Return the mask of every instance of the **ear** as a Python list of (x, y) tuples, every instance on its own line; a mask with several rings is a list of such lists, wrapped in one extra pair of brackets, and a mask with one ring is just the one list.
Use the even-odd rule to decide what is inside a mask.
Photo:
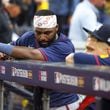
[(108, 45), (107, 50), (109, 50), (110, 52), (110, 45)]
[(56, 33), (58, 31), (59, 27), (58, 23), (56, 27)]
[(110, 45), (107, 49), (109, 56), (110, 54)]

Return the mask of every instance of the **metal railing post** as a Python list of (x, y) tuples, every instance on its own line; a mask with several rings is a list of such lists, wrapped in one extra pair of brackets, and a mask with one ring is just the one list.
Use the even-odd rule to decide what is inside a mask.
[(42, 102), (43, 100), (43, 110), (51, 110), (49, 109), (50, 107), (50, 100), (49, 91), (45, 89), (43, 91)]
[(4, 94), (3, 96), (4, 92), (4, 85), (2, 80), (0, 80), (0, 110), (3, 110), (4, 102), (3, 104), (4, 100)]

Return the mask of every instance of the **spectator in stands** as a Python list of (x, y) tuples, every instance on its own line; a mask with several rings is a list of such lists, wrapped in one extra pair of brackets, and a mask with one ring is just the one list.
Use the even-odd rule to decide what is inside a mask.
[(8, 15), (7, 14), (4, 9), (3, 6), (3, 5), (1, 1), (0, 10), (0, 42), (7, 43), (9, 43), (11, 41), (12, 31), (12, 25)]
[(35, 4), (34, 0), (24, 0), (22, 1), (23, 3), (23, 8), (21, 13), (18, 17), (14, 19), (15, 21), (15, 25), (16, 23), (15, 27), (17, 28), (15, 28), (17, 33), (19, 36), (28, 31), (31, 31), (32, 29), (32, 22), (34, 15), (36, 11), (36, 2)]
[[(96, 65), (110, 65), (110, 25), (105, 25), (101, 26), (98, 30), (93, 31), (93, 32), (85, 28), (84, 27), (84, 31), (88, 33), (89, 35), (88, 39), (87, 37), (86, 49), (86, 53), (72, 53), (66, 57), (66, 62), (71, 64), (75, 63), (73, 64), (81, 64)], [(78, 110), (85, 110), (85, 107), (86, 108), (84, 105), (87, 105), (88, 102), (90, 104), (94, 102), (95, 101), (94, 97), (91, 97), (87, 96), (84, 101), (82, 105), (81, 103), (81, 107), (83, 107)], [(89, 106), (88, 109), (86, 109), (87, 110), (92, 110), (92, 108), (90, 109), (90, 107), (92, 107), (94, 106)], [(106, 107), (107, 107), (107, 106), (103, 109), (108, 110)], [(84, 104), (85, 102), (86, 104)], [(110, 110), (110, 107), (109, 108)]]
[(8, 43), (11, 42), (12, 38), (13, 29), (13, 25), (10, 19), (10, 17), (14, 18), (18, 16), (20, 14), (21, 10), (21, 6), (22, 6), (20, 2), (20, 0), (10, 0), (6, 2), (4, 2), (0, 1), (2, 2), (0, 8), (0, 42)]
[[(33, 15), (34, 9), (35, 8), (33, 4), (33, 0), (22, 0), (23, 8), (21, 14), (17, 17), (17, 21), (16, 19), (18, 25), (21, 26), (25, 24), (30, 26), (32, 21), (32, 17), (35, 15)], [(33, 6), (33, 7), (32, 8), (32, 6)]]
[(13, 18), (18, 16), (21, 12), (23, 8), (23, 5), (22, 0), (9, 0), (8, 2), (4, 3), (4, 7), (9, 14), (11, 18), (12, 17)]
[(85, 27), (91, 30), (92, 32), (97, 26), (98, 24), (100, 28), (100, 24), (97, 19), (99, 16), (99, 12), (98, 8), (100, 8), (100, 9), (104, 7), (106, 3), (106, 0), (83, 0), (82, 2), (77, 5), (79, 6), (77, 6), (72, 18), (71, 21), (69, 33), (69, 37), (72, 41), (76, 48), (78, 46), (81, 41), (81, 43), (85, 43), (85, 42), (87, 38), (88, 34), (84, 32), (85, 31), (81, 28), (84, 27)]
[[(15, 58), (26, 59), (30, 59), (43, 61), (54, 62), (62, 62), (64, 61), (66, 56), (71, 53), (74, 52), (74, 47), (71, 42), (66, 36), (62, 34), (58, 34), (58, 27), (56, 15), (51, 11), (49, 10), (39, 10), (35, 15), (33, 21), (34, 31), (30, 32), (27, 32), (16, 41), (11, 43), (13, 45), (9, 45), (2, 43), (0, 43), (0, 51), (11, 56)], [(50, 110), (68, 110), (66, 109), (72, 110), (76, 110), (79, 106), (79, 102), (81, 102), (80, 98), (77, 94), (69, 93), (61, 93), (54, 91), (50, 93)], [(37, 103), (36, 104), (36, 108), (38, 108)], [(38, 109), (40, 110), (40, 108)], [(17, 46), (14, 46), (15, 45)], [(26, 47), (23, 47), (24, 46)]]
[(100, 17), (99, 21), (104, 24), (110, 24), (110, 0), (106, 0), (106, 4), (105, 7), (104, 7), (100, 9), (99, 8), (100, 14), (100, 16), (99, 19)]

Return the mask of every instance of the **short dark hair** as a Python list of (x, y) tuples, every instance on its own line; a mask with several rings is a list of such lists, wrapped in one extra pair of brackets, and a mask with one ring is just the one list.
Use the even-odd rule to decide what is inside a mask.
[(18, 5), (22, 10), (25, 10), (26, 9), (26, 5), (24, 4), (22, 0), (9, 0), (9, 3)]
[(55, 15), (54, 12), (53, 12), (50, 10), (40, 10), (36, 12), (35, 15), (42, 16)]
[(0, 0), (0, 8), (3, 6), (2, 1), (3, 0)]

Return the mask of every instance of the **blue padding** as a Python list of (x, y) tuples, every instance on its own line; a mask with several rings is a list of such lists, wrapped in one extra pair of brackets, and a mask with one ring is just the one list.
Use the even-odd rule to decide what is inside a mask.
[(0, 43), (0, 52), (10, 55), (11, 55), (13, 50), (14, 46), (2, 43)]

